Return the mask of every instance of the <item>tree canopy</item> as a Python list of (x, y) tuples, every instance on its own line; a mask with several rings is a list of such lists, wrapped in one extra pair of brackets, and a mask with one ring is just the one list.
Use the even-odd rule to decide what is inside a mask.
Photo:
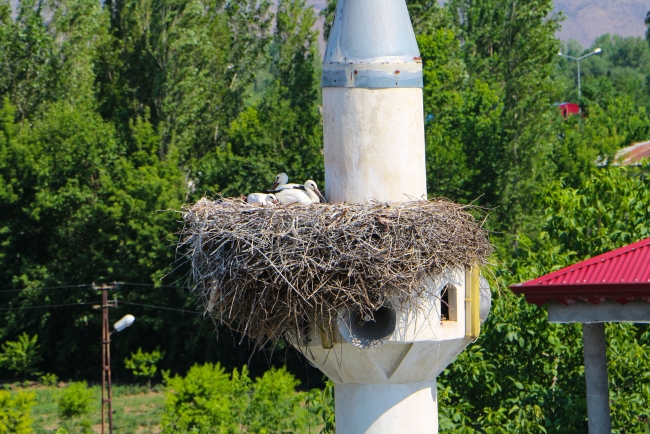
[[(188, 267), (175, 250), (182, 206), (205, 195), (237, 196), (269, 187), (276, 173), (286, 171), (295, 180), (324, 180), (319, 84), (320, 62), (315, 12), (301, 0), (169, 0), (20, 0), (15, 11), (9, 0), (0, 1), (0, 344), (38, 336), (28, 372), (50, 365), (61, 378), (92, 379), (98, 376), (100, 316), (90, 306), (99, 298), (91, 283), (126, 282), (110, 294), (121, 302), (111, 313), (113, 319), (130, 312), (138, 318), (135, 326), (115, 339), (114, 358), (122, 361), (137, 348), (165, 353), (159, 365), (170, 385), (197, 363), (220, 363), (221, 374), (248, 363), (251, 349), (241, 338), (221, 330), (195, 312), (196, 302), (187, 291)], [(617, 150), (650, 137), (650, 49), (647, 39), (603, 35), (588, 48), (554, 38), (563, 16), (553, 14), (553, 0), (451, 0), (442, 5), (432, 0), (407, 0), (423, 61), (428, 194), (482, 206), (491, 213), (487, 223), (496, 251), (493, 310), (482, 337), (451, 364), (439, 382), (441, 427), (459, 432), (585, 432), (584, 376), (579, 326), (548, 325), (544, 311), (511, 294), (506, 286), (648, 236), (648, 165), (629, 169), (608, 166)], [(649, 419), (650, 383), (634, 373), (650, 371), (648, 327), (640, 325), (608, 325), (611, 394), (616, 432), (642, 432)], [(287, 366), (296, 375), (317, 385), (321, 375), (282, 343), (259, 352), (248, 364), (255, 377), (270, 364)], [(576, 85), (577, 64), (556, 54), (579, 56), (600, 47), (603, 52), (581, 61), (582, 96), (579, 100)], [(564, 120), (555, 104), (566, 101), (579, 103), (582, 113)], [(325, 34), (331, 24), (336, 1), (330, 1), (323, 13)], [(127, 379), (126, 369), (116, 365), (116, 376)], [(322, 403), (322, 412), (331, 426), (331, 414)], [(0, 367), (0, 376), (10, 376), (12, 368)]]

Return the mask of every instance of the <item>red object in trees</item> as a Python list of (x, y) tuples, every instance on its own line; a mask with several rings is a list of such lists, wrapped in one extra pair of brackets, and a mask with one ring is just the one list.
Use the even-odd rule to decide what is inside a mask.
[(606, 300), (611, 300), (621, 304), (625, 304), (635, 299), (643, 300), (650, 303), (650, 237), (640, 241), (578, 263), (527, 282), (510, 285), (510, 289), (519, 294), (524, 294), (528, 302), (538, 305), (553, 301), (566, 305), (572, 304), (578, 301), (585, 301), (592, 304), (598, 304)]
[(580, 109), (579, 105), (574, 103), (565, 102), (563, 103), (558, 104), (558, 107), (562, 115), (565, 120), (567, 119), (569, 115), (578, 114), (580, 113)]

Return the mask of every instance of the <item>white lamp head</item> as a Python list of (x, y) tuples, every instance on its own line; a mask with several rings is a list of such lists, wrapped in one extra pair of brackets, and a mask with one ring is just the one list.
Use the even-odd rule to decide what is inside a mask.
[(128, 314), (114, 324), (114, 328), (116, 332), (120, 332), (134, 323), (135, 319), (136, 318), (132, 315)]
[(598, 54), (598, 53), (602, 52), (602, 49), (600, 48), (596, 48), (594, 51), (594, 53)]

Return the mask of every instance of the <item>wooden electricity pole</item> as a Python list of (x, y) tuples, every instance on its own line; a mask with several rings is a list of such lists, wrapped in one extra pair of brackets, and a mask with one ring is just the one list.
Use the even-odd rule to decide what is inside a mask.
[(111, 284), (103, 284), (98, 286), (93, 283), (93, 290), (102, 290), (102, 304), (93, 306), (94, 309), (102, 308), (102, 402), (102, 426), (101, 433), (105, 434), (105, 412), (107, 406), (108, 408), (108, 418), (109, 434), (112, 434), (112, 404), (110, 354), (110, 338), (111, 334), (109, 326), (109, 315), (108, 308), (117, 306), (117, 300), (108, 301), (108, 289), (117, 289), (118, 285), (116, 281)]

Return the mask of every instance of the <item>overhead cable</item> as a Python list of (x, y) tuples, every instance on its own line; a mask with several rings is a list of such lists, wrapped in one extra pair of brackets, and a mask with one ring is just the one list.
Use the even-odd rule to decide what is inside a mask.
[(27, 288), (17, 289), (4, 289), (0, 290), (0, 293), (8, 293), (21, 292), (29, 290), (52, 290), (65, 289), (76, 288), (91, 287), (93, 284), (81, 284), (79, 285), (64, 285), (60, 286), (42, 287)]
[[(67, 285), (44, 287), (30, 287), (18, 289), (1, 289), (0, 293), (15, 293), (22, 292), (30, 290), (38, 291), (43, 290), (58, 290), (63, 289), (86, 288), (90, 288), (94, 285), (92, 284)], [(141, 283), (121, 282), (117, 282), (118, 286), (123, 286), (127, 285), (132, 286), (137, 286), (159, 288), (179, 289), (183, 289), (183, 286), (164, 285), (160, 285)]]
[(95, 304), (95, 302), (81, 302), (79, 303), (74, 303), (62, 304), (50, 305), (34, 306), (30, 306), (10, 308), (0, 308), (0, 311), (10, 311), (27, 310), (32, 309), (49, 308), (62, 307), (75, 306)]
[(125, 301), (121, 300), (118, 300), (118, 304), (123, 304), (132, 305), (150, 308), (163, 309), (161, 310), (175, 311), (185, 313), (197, 314), (202, 315), (202, 312), (193, 311), (180, 309), (171, 308), (160, 306), (145, 304), (130, 302)]

